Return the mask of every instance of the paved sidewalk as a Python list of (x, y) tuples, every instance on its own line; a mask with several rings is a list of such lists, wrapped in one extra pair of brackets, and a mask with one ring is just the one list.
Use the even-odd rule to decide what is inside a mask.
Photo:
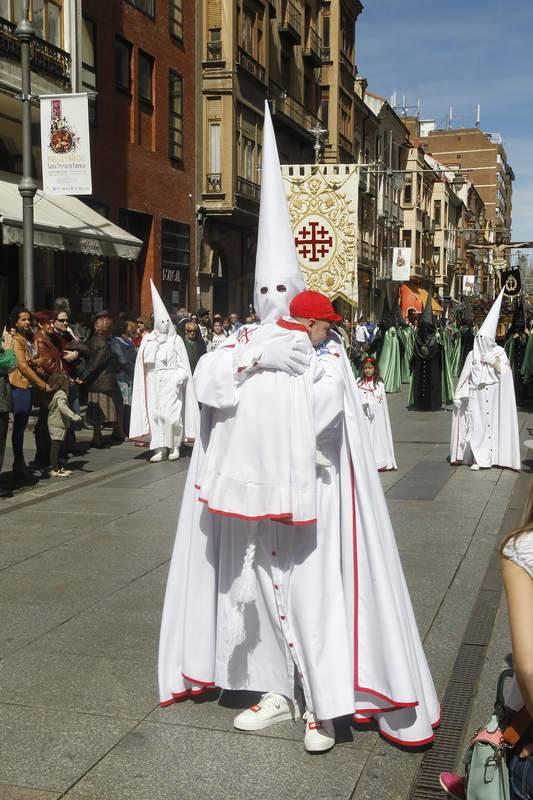
[[(16, 502), (13, 513), (0, 513), (0, 712), (0, 800), (208, 800), (304, 799), (405, 800), (422, 755), (399, 751), (370, 731), (356, 732), (346, 724), (337, 726), (340, 743), (326, 756), (308, 756), (303, 749), (303, 723), (284, 723), (255, 735), (240, 734), (231, 727), (235, 709), (250, 703), (241, 693), (226, 693), (220, 701), (188, 702), (160, 710), (156, 682), (156, 650), (165, 581), (188, 461), (146, 465), (144, 451), (125, 445), (89, 455), (91, 473), (62, 486), (60, 493), (37, 495), (38, 487), (0, 505), (0, 512)], [(445, 689), (464, 630), (493, 549), (517, 475), (499, 469), (475, 473), (446, 464), (451, 413), (420, 414), (406, 411), (404, 393), (389, 398), (399, 471), (382, 476), (418, 623), (439, 694)]]

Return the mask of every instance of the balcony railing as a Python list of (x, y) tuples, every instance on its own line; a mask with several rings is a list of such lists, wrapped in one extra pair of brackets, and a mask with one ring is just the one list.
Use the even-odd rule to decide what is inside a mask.
[[(291, 121), (299, 127), (307, 132), (317, 124), (320, 126), (320, 121), (317, 116), (308, 111), (301, 103), (291, 96), (285, 93), (280, 95), (276, 102), (275, 107), (277, 112)], [(271, 84), (276, 89), (277, 88), (275, 84)]]
[(209, 173), (206, 177), (207, 193), (218, 194), (222, 192), (222, 175), (219, 173)]
[(279, 25), (279, 33), (284, 36), (294, 44), (300, 45), (302, 36), (302, 15), (300, 11), (291, 0), (286, 0), (286, 4), (284, 9), (282, 18)]
[(207, 42), (207, 61), (218, 62), (222, 61), (222, 40), (212, 40)]
[(329, 62), (331, 59), (331, 50), (329, 46), (327, 47), (322, 47), (321, 50), (321, 58), (322, 62)]
[(260, 199), (260, 186), (257, 184), (249, 180), (239, 176), (237, 179), (237, 194), (239, 194), (258, 203)]
[[(31, 45), (31, 65), (35, 71), (55, 78), (66, 86), (70, 86), (71, 74), (71, 58), (69, 54), (50, 43), (36, 36)], [(20, 60), (20, 45), (15, 35), (16, 24), (0, 17), (0, 55), (15, 60)]]
[(237, 63), (258, 80), (264, 83), (266, 74), (265, 69), (262, 65), (253, 58), (244, 50), (240, 46), (237, 49)]
[(316, 66), (320, 66), (322, 58), (322, 42), (321, 38), (317, 32), (313, 27), (309, 27), (306, 44), (302, 49), (302, 56), (307, 59)]

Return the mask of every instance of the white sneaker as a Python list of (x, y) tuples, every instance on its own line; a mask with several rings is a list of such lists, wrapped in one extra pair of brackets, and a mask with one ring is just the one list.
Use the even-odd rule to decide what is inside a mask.
[(254, 731), (266, 728), (273, 724), (280, 722), (289, 720), (293, 721), (301, 716), (297, 705), (281, 694), (270, 692), (262, 696), (259, 703), (240, 713), (234, 720), (234, 727), (240, 730), (247, 731)]
[(307, 752), (324, 752), (331, 749), (335, 744), (335, 734), (332, 720), (326, 720), (318, 721), (312, 712), (307, 712), (303, 715), (306, 722), (306, 728), (304, 740), (304, 746)]
[(150, 463), (157, 463), (167, 459), (167, 448), (156, 448), (155, 453), (150, 459)]
[(170, 461), (178, 460), (180, 456), (180, 453), (179, 448), (174, 448), (169, 452), (168, 459)]
[(53, 470), (53, 468), (50, 472), (50, 476), (53, 477), (68, 477), (72, 475), (72, 470), (64, 469), (65, 468), (61, 468), (58, 470)]
[(480, 470), (480, 466), (476, 463), (474, 463), (470, 466), (470, 470), (473, 471), (478, 471)]

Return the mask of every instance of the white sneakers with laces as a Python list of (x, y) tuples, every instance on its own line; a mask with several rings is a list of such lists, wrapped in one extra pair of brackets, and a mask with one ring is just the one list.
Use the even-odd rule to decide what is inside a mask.
[(51, 469), (50, 472), (50, 476), (53, 477), (68, 477), (72, 475), (72, 470), (70, 470), (66, 469), (62, 467), (58, 470)]
[[(249, 732), (261, 730), (279, 722), (288, 721), (293, 721), (301, 717), (298, 705), (281, 694), (270, 692), (262, 696), (259, 702), (239, 714), (234, 720), (234, 727), (239, 730)], [(306, 723), (304, 742), (305, 749), (311, 753), (327, 752), (335, 745), (335, 734), (332, 720), (317, 720), (313, 713), (308, 711), (302, 716)]]
[(335, 744), (335, 734), (332, 720), (317, 720), (315, 716), (312, 712), (307, 712), (303, 715), (306, 722), (306, 728), (304, 740), (304, 746), (307, 751), (313, 753), (324, 752), (331, 749)]
[(300, 718), (300, 712), (297, 705), (281, 694), (271, 692), (263, 695), (258, 703), (237, 715), (234, 721), (234, 727), (243, 731), (254, 731), (264, 729), (275, 723), (289, 720), (293, 721)]

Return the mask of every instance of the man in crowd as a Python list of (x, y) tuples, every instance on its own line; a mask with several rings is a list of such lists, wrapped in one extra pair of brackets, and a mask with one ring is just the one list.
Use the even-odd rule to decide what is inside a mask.
[(237, 314), (233, 312), (229, 314), (230, 329), (230, 333), (235, 333), (242, 325)]
[(200, 307), (197, 313), (198, 319), (198, 325), (201, 336), (207, 348), (207, 345), (209, 340), (209, 336), (211, 328), (210, 313), (206, 308)]
[[(11, 387), (9, 383), (8, 376), (9, 372), (16, 368), (16, 358), (12, 350), (4, 350), (3, 341), (0, 337), (0, 473), (1, 473), (3, 465), (7, 435), (8, 431), (9, 413), (11, 410)], [(0, 498), (11, 497), (11, 492), (6, 488), (0, 485)]]

